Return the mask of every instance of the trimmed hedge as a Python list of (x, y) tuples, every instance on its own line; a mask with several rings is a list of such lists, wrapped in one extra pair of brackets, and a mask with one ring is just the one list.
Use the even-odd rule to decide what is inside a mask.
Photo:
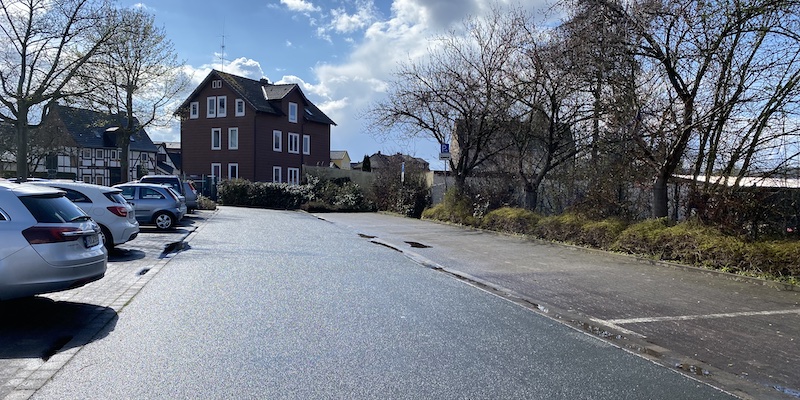
[(239, 179), (222, 181), (218, 188), (218, 196), (220, 204), (227, 205), (278, 209), (299, 209), (301, 205), (312, 198), (311, 188), (306, 185), (291, 185), (284, 183), (273, 183), (255, 182)]

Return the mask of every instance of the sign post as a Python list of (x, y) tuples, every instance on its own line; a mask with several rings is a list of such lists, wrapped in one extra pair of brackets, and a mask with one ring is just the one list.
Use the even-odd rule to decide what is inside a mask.
[(447, 178), (448, 162), (451, 158), (450, 149), (450, 143), (440, 143), (440, 150), (439, 159), (444, 161), (444, 165), (445, 167), (444, 171), (445, 173), (444, 177), (445, 189), (445, 193), (447, 190)]

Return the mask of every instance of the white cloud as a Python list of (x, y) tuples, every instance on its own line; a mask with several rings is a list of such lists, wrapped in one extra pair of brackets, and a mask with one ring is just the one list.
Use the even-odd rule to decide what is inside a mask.
[[(282, 82), (298, 83), (309, 97), (339, 125), (332, 130), (332, 148), (347, 149), (353, 159), (360, 159), (362, 155), (373, 151), (363, 149), (368, 145), (373, 150), (380, 149), (386, 152), (402, 151), (432, 160), (437, 157), (438, 147), (431, 140), (407, 141), (398, 139), (385, 142), (364, 133), (367, 120), (358, 119), (369, 109), (371, 104), (382, 99), (398, 67), (398, 63), (418, 60), (427, 56), (432, 38), (456, 26), (468, 16), (478, 16), (488, 11), (493, 0), (393, 0), (390, 18), (380, 19), (377, 11), (361, 3), (356, 11), (349, 14), (341, 8), (331, 11), (331, 22), (318, 29), (319, 36), (328, 39), (334, 34), (349, 34), (354, 44), (350, 53), (341, 55), (342, 62), (319, 64), (314, 69), (316, 83), (312, 84), (295, 77), (284, 76)], [(540, 9), (546, 0), (529, 1), (525, 7), (531, 10)], [(362, 31), (364, 36), (358, 37), (352, 34)], [(510, 4), (510, 0), (497, 0), (504, 4)]]
[(349, 15), (344, 8), (340, 8), (331, 10), (331, 22), (330, 27), (338, 33), (350, 33), (364, 28), (373, 22), (377, 19), (376, 11), (371, 3), (360, 4), (355, 13)]
[(291, 11), (304, 12), (316, 12), (320, 11), (320, 8), (316, 6), (312, 3), (308, 1), (304, 0), (280, 0), (280, 3), (287, 6)]
[(144, 3), (140, 3), (137, 3), (131, 6), (131, 8), (140, 9), (149, 12), (154, 12), (155, 10), (155, 8), (149, 6)]
[(226, 63), (222, 66), (219, 64), (206, 64), (196, 67), (189, 65), (184, 66), (184, 73), (191, 78), (189, 93), (199, 85), (214, 68), (221, 71), (235, 75), (247, 77), (253, 79), (260, 79), (265, 76), (259, 62), (245, 57), (241, 57)]

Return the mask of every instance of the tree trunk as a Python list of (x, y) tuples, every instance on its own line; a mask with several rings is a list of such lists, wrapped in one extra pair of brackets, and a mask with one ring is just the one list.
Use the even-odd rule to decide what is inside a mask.
[(667, 185), (668, 181), (667, 176), (670, 175), (659, 174), (653, 185), (653, 218), (662, 218), (668, 216), (668, 191)]
[(121, 178), (123, 183), (131, 181), (132, 177), (130, 173), (130, 163), (129, 161), (130, 153), (129, 149), (130, 147), (129, 143), (130, 133), (125, 130), (127, 129), (121, 129), (118, 135), (118, 144), (120, 147), (120, 158)]
[(28, 112), (29, 110), (28, 105), (23, 102), (19, 102), (16, 124), (16, 128), (17, 150), (16, 154), (17, 170), (17, 178), (22, 182), (26, 181), (29, 176), (29, 172), (27, 160), (28, 158)]
[(538, 204), (538, 187), (530, 183), (526, 183), (524, 189), (524, 194), (525, 208), (531, 211), (535, 211)]

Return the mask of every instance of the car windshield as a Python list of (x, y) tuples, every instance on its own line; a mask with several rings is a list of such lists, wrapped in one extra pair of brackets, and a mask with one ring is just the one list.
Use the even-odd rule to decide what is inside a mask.
[(82, 220), (86, 215), (82, 210), (65, 197), (60, 195), (24, 196), (20, 197), (20, 200), (39, 223), (61, 223)]

